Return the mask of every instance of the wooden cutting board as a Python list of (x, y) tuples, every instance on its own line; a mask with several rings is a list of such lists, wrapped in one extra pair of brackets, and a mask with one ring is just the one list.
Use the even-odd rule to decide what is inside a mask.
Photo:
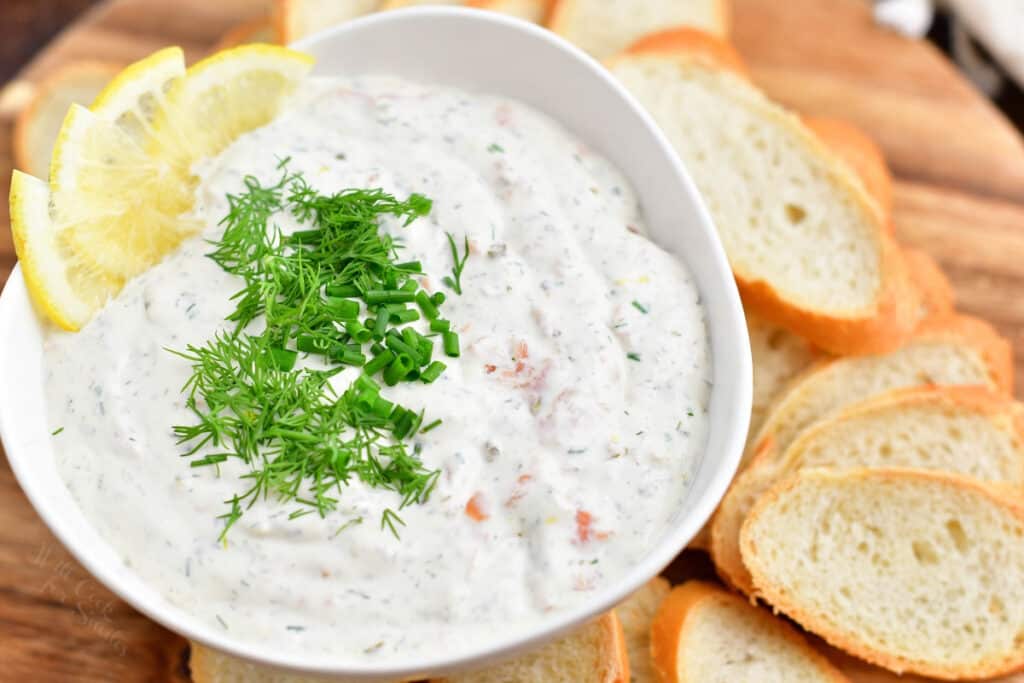
[[(863, 0), (733, 0), (734, 40), (751, 65), (755, 80), (779, 101), (805, 113), (843, 117), (863, 127), (880, 142), (896, 175), (894, 220), (899, 238), (934, 255), (953, 279), (961, 309), (991, 320), (1015, 344), (1018, 396), (1024, 386), (1024, 144), (1013, 128), (986, 99), (976, 92), (932, 45), (899, 37), (874, 26)], [(5, 680), (58, 681), (187, 681), (187, 643), (137, 613), (98, 584), (63, 550), (31, 509), (4, 460), (0, 465), (0, 660)], [(128, 62), (167, 44), (182, 44), (191, 61), (201, 56), (229, 27), (264, 10), (269, 0), (112, 0), (96, 8), (61, 35), (17, 77), (30, 84), (70, 60), (89, 58)], [(923, 679), (894, 676), (832, 652), (856, 683), (918, 682)], [(673, 580), (713, 575), (705, 557), (688, 552), (668, 571)], [(10, 119), (0, 120), (0, 177), (5, 197), (10, 168)], [(0, 228), (0, 282), (5, 280), (15, 260), (9, 231)], [(7, 223), (6, 202), (1, 202), (0, 226)], [(1003, 680), (1024, 683), (1024, 675)]]

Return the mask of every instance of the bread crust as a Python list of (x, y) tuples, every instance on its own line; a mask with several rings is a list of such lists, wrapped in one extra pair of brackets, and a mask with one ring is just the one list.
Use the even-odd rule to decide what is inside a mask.
[(757, 545), (753, 529), (761, 515), (787, 493), (808, 480), (890, 480), (899, 479), (932, 483), (977, 494), (1005, 510), (1024, 525), (1024, 505), (1019, 499), (1019, 490), (1015, 497), (1002, 488), (950, 473), (899, 468), (880, 468), (855, 470), (836, 473), (825, 470), (812, 470), (799, 473), (780, 482), (758, 500), (744, 524), (741, 532), (740, 545), (744, 560), (751, 571), (756, 594), (808, 630), (824, 638), (828, 643), (860, 658), (897, 673), (909, 672), (946, 680), (986, 678), (1013, 673), (1024, 669), (1024, 642), (1018, 649), (995, 661), (957, 667), (937, 665), (928, 662), (911, 660), (900, 655), (879, 650), (857, 640), (854, 635), (839, 632), (828, 626), (821, 617), (802, 607), (795, 598), (765, 574), (758, 562)]
[[(829, 172), (833, 180), (863, 213), (863, 223), (875, 226), (873, 238), (879, 269), (879, 290), (872, 305), (863, 310), (846, 313), (821, 312), (801, 307), (798, 302), (781, 294), (773, 284), (744, 271), (733, 261), (733, 273), (745, 303), (768, 321), (789, 329), (823, 350), (840, 355), (854, 355), (886, 352), (899, 347), (912, 333), (918, 322), (920, 307), (920, 296), (910, 277), (900, 249), (893, 239), (876, 203), (868, 194), (863, 183), (846, 163), (841, 162), (799, 118), (785, 111), (766, 107), (762, 113), (794, 134), (813, 156), (829, 160)], [(696, 29), (684, 28), (661, 32), (641, 39), (623, 54), (606, 62), (611, 67), (630, 56), (656, 56), (689, 64), (695, 61), (736, 73), (746, 73), (742, 61), (726, 43)]]
[(263, 32), (268, 32), (272, 34), (275, 43), (282, 43), (279, 23), (268, 16), (262, 16), (238, 24), (223, 34), (214, 47), (212, 51), (219, 51), (252, 42), (252, 38)]
[[(551, 15), (557, 0), (532, 0), (537, 7), (541, 8), (539, 24), (543, 26), (547, 25), (551, 17)], [(502, 4), (503, 0), (467, 0), (466, 6), (483, 9), (494, 10), (495, 7)]]
[(856, 126), (841, 119), (803, 115), (802, 119), (804, 123), (825, 145), (829, 149), (853, 170), (863, 183), (868, 194), (877, 204), (882, 219), (891, 233), (893, 232), (892, 216), (892, 177), (880, 147), (864, 132)]
[(924, 320), (932, 317), (953, 314), (955, 301), (955, 294), (951, 283), (936, 261), (928, 254), (922, 250), (903, 246), (903, 255), (911, 278), (920, 294), (920, 301), (922, 309), (920, 319)]
[[(774, 468), (786, 454), (781, 451), (774, 429), (776, 411), (787, 410), (787, 400), (800, 400), (804, 382), (844, 360), (840, 358), (816, 364), (792, 381), (790, 390), (779, 399), (774, 410), (769, 415), (753, 444), (747, 468), (737, 476), (727, 491), (711, 521), (710, 544), (709, 551), (719, 576), (731, 587), (748, 594), (753, 593), (754, 587), (746, 567), (743, 563), (738, 539), (750, 500), (750, 492), (761, 488), (753, 488), (753, 480), (773, 474), (761, 468)], [(952, 313), (933, 317), (925, 321), (914, 334), (912, 340), (949, 340), (965, 343), (977, 351), (987, 365), (993, 386), (997, 391), (1008, 392), (1013, 382), (1012, 350), (1008, 341), (1000, 336), (990, 325), (973, 317)], [(951, 394), (965, 401), (972, 390), (956, 387)], [(973, 391), (992, 393), (992, 389), (980, 388)], [(787, 444), (786, 451), (794, 444)]]
[(663, 602), (652, 624), (652, 653), (655, 669), (661, 683), (702, 683), (688, 678), (679, 669), (679, 644), (689, 637), (693, 622), (688, 619), (704, 606), (711, 606), (715, 603), (733, 605), (749, 612), (752, 619), (771, 620), (778, 633), (790, 644), (801, 651), (816, 664), (825, 678), (836, 683), (843, 683), (849, 680), (822, 655), (811, 647), (797, 631), (784, 622), (751, 605), (747, 601), (712, 584), (700, 581), (690, 581), (674, 588)]
[[(32, 175), (41, 176), (40, 169), (34, 167), (29, 141), (30, 131), (41, 106), (49, 93), (60, 87), (60, 83), (71, 78), (75, 74), (94, 74), (105, 73), (109, 74), (108, 82), (118, 75), (124, 68), (125, 64), (96, 60), (85, 60), (64, 64), (49, 74), (36, 85), (32, 98), (22, 109), (15, 120), (12, 137), (12, 153), (15, 167)], [(92, 103), (84, 102), (83, 107)]]

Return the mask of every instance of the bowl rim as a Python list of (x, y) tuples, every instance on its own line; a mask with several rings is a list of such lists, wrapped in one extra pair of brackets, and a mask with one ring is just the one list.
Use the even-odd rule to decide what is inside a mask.
[[(738, 404), (728, 423), (718, 429), (727, 430), (725, 451), (715, 453), (716, 467), (708, 486), (698, 493), (691, 512), (658, 540), (631, 570), (592, 594), (590, 598), (510, 637), (453, 657), (443, 653), (408, 663), (334, 663), (287, 651), (274, 652), (218, 632), (182, 608), (156, 598), (140, 593), (121, 582), (114, 569), (95, 556), (90, 546), (71, 537), (48, 504), (43, 486), (36, 486), (22, 464), (24, 457), (6, 455), (16, 479), (36, 512), (65, 548), (100, 582), (128, 604), (171, 631), (216, 650), (244, 660), (280, 670), (317, 676), (344, 676), (354, 680), (406, 679), (465, 669), (506, 657), (546, 642), (619, 603), (669, 564), (708, 520), (730, 483), (739, 464), (749, 423), (752, 392), (752, 364), (746, 326), (736, 286), (730, 275), (722, 284), (728, 310), (724, 312), (732, 343), (735, 386), (731, 387)], [(410, 8), (368, 15), (304, 38), (290, 47), (301, 50), (344, 38), (347, 33), (378, 24), (402, 21), (409, 17), (466, 17), (526, 32), (584, 63), (589, 71), (626, 103), (669, 159), (678, 180), (696, 208), (694, 219), (711, 236), (712, 252), (701, 257), (714, 259), (716, 268), (731, 272), (713, 223), (694, 182), (664, 134), (640, 104), (600, 63), (552, 32), (531, 23), (499, 13), (463, 7), (438, 6)], [(19, 263), (15, 265), (0, 297), (0, 328), (17, 329), (12, 310), (16, 299), (29, 299)], [(5, 394), (0, 397), (0, 435), (5, 443), (15, 443), (7, 417)], [(717, 376), (711, 392), (720, 391)], [(712, 341), (712, 363), (717, 352)], [(707, 446), (699, 458), (708, 458)], [(0, 345), (5, 346), (9, 337), (5, 336)]]

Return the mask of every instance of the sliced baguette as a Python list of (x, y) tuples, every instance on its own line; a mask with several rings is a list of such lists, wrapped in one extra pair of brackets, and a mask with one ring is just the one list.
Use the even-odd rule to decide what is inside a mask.
[(758, 433), (772, 406), (792, 380), (825, 356), (806, 341), (783, 328), (766, 321), (751, 311), (745, 311), (751, 347), (753, 368), (753, 400), (748, 445)]
[(728, 8), (726, 0), (634, 0), (630, 2), (616, 2), (608, 0), (557, 0), (552, 12), (549, 27), (598, 59), (604, 59), (620, 52), (642, 36), (677, 26), (689, 26), (723, 38), (728, 32)]
[(990, 677), (1024, 668), (1024, 512), (1017, 493), (1012, 498), (991, 486), (955, 475), (915, 470), (871, 469), (838, 473), (825, 470), (807, 470), (783, 482), (759, 500), (742, 528), (741, 543), (744, 561), (750, 568), (758, 594), (809, 630), (848, 652), (899, 673), (910, 672), (946, 679)]
[(83, 61), (70, 63), (56, 70), (36, 87), (29, 103), (21, 111), (16, 120), (12, 136), (14, 167), (40, 178), (47, 178), (54, 144), (71, 104), (89, 105), (109, 82), (122, 71), (123, 65), (104, 62)]
[(226, 32), (215, 45), (212, 51), (219, 51), (245, 44), (258, 43), (281, 43), (278, 31), (278, 26), (270, 16), (262, 16), (239, 24)]
[(546, 24), (555, 0), (468, 0), (467, 6), (494, 11), (506, 14), (538, 24)]
[(861, 181), (868, 195), (875, 201), (884, 222), (891, 233), (893, 225), (890, 219), (892, 211), (892, 177), (880, 148), (867, 134), (852, 124), (838, 119), (823, 117), (815, 117), (804, 115), (802, 120), (836, 156), (846, 163)]
[(378, 10), (382, 0), (275, 0), (274, 15), (277, 36), (282, 44), (288, 44), (310, 34)]
[(922, 250), (904, 247), (903, 253), (911, 278), (919, 292), (921, 309), (919, 315), (921, 320), (952, 313), (955, 305), (955, 295), (952, 285), (938, 264), (932, 257)]
[(661, 683), (838, 683), (848, 681), (827, 659), (811, 647), (792, 626), (715, 585), (697, 581), (691, 581), (675, 588), (661, 605), (652, 627), (652, 654)]
[(898, 347), (915, 328), (918, 312), (917, 296), (899, 250), (861, 180), (796, 117), (770, 101), (730, 64), (717, 62), (716, 56), (730, 52), (726, 45), (710, 51), (714, 38), (689, 29), (677, 29), (643, 39), (608, 63), (612, 71), (650, 111), (689, 168), (716, 223), (745, 302), (766, 319), (794, 331), (818, 347), (837, 354), (881, 352)]
[(567, 683), (591, 682), (596, 683), (630, 683), (629, 663), (622, 626), (616, 614), (612, 611), (572, 633), (537, 650), (479, 671), (457, 674), (437, 680), (433, 683)]
[(651, 655), (651, 625), (660, 606), (671, 590), (669, 582), (661, 577), (655, 577), (621, 604), (616, 607), (615, 611), (621, 621), (628, 655), (631, 679), (631, 683), (657, 683)]
[(820, 420), (834, 416), (844, 408), (895, 389), (932, 385), (978, 385), (1005, 392), (1012, 382), (1012, 363), (1010, 345), (985, 323), (974, 318), (956, 315), (927, 321), (904, 348), (887, 355), (843, 358), (819, 364), (796, 379), (770, 413), (752, 447), (745, 455), (746, 462), (753, 464), (737, 477), (721, 502), (711, 522), (710, 552), (719, 575), (734, 588), (750, 593), (753, 585), (739, 551), (739, 533), (744, 520), (760, 494), (776, 479), (773, 473), (783, 455), (801, 432)]

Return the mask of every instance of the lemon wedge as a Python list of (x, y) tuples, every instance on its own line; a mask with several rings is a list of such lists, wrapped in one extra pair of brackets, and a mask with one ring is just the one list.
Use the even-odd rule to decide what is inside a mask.
[(125, 69), (97, 98), (91, 109), (73, 104), (65, 118), (53, 150), (48, 183), (19, 172), (13, 175), (10, 202), (15, 245), (31, 297), (40, 311), (63, 329), (77, 330), (130, 279), (159, 261), (203, 225), (191, 216), (197, 178), (191, 173), (194, 162), (219, 153), (240, 135), (269, 122), (278, 114), (284, 101), (313, 65), (311, 57), (276, 46), (250, 45), (219, 53), (185, 70), (181, 49), (167, 48)]
[(155, 127), (155, 153), (171, 157), (176, 166), (188, 168), (197, 160), (218, 154), (240, 135), (266, 124), (276, 116), (286, 98), (312, 67), (314, 61), (310, 56), (282, 47), (263, 44), (250, 44), (220, 52), (190, 67), (184, 78), (174, 83), (168, 94), (166, 107), (160, 112)]
[(12, 175), (10, 194), (10, 214), (13, 239), (28, 291), (37, 309), (63, 329), (73, 331), (80, 329), (96, 310), (121, 288), (123, 280), (102, 271), (75, 255), (62, 241), (51, 220), (49, 211), (50, 197), (49, 188), (45, 182), (15, 169)]
[(158, 112), (164, 108), (167, 93), (175, 82), (185, 75), (185, 63), (184, 54), (180, 47), (167, 47), (125, 68), (103, 89), (89, 108), (99, 117), (117, 124), (138, 144), (144, 148), (152, 132), (152, 123)]

